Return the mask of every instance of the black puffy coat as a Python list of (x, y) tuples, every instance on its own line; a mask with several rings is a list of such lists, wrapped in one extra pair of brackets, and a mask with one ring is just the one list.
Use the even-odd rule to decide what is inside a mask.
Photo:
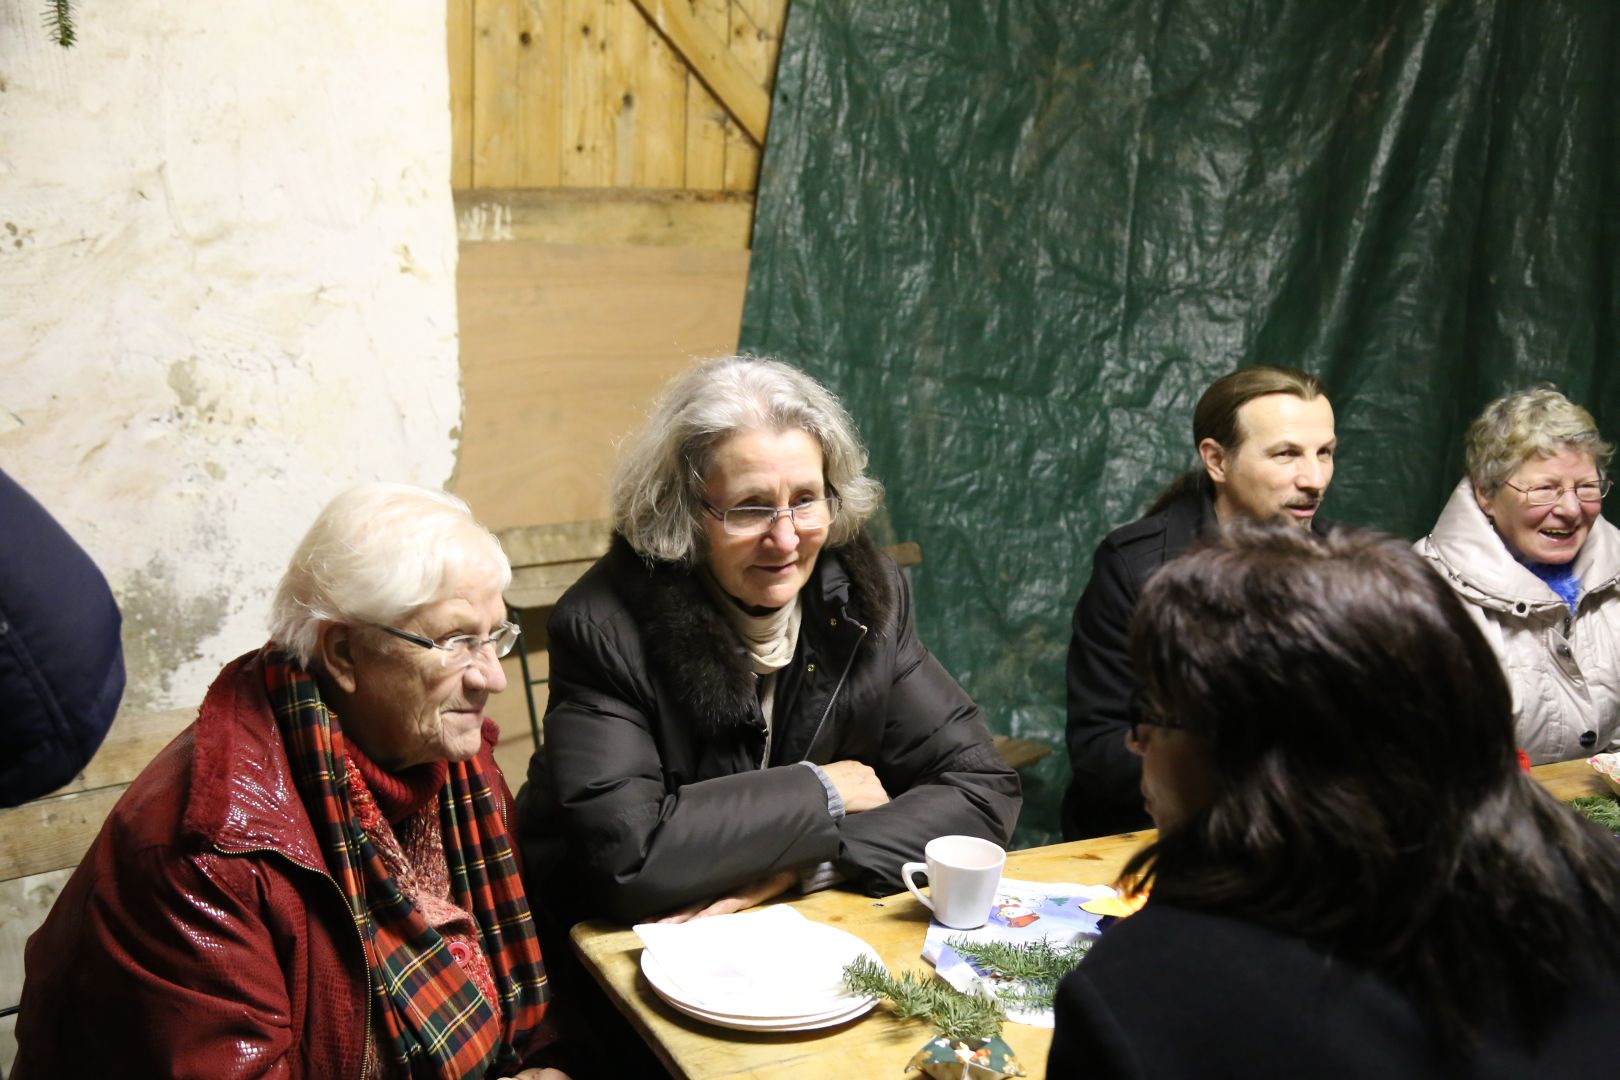
[(12, 806), (60, 787), (84, 768), (101, 743), (116, 714), (125, 683), (120, 614), (105, 578), (90, 558), (42, 506), (0, 470), (0, 807)]
[(1063, 806), (1063, 833), (1066, 841), (1151, 827), (1140, 793), (1141, 759), (1125, 745), (1138, 688), (1129, 657), (1128, 629), (1143, 588), (1152, 575), (1192, 544), (1216, 518), (1208, 493), (1196, 488), (1180, 495), (1161, 510), (1110, 532), (1095, 551), (1090, 579), (1075, 608), (1067, 666), (1067, 743), (1073, 775)]
[[(863, 533), (847, 545), (823, 551), (802, 593), (804, 615), (794, 659), (777, 676), (770, 761), (760, 768), (766, 733), (754, 673), (740, 641), (693, 574), (678, 567), (643, 560), (622, 537), (560, 600), (549, 622), (550, 688), (543, 747), (535, 756), (519, 803), (519, 826), (531, 880), (551, 897), (553, 916), (567, 920), (604, 914), (630, 921), (716, 895), (780, 871), (834, 862), (849, 886), (877, 896), (900, 890), (899, 869), (937, 835), (967, 834), (1007, 843), (1021, 803), (1019, 779), (997, 754), (978, 708), (916, 638), (908, 583)], [(858, 760), (873, 768), (892, 799), (882, 807), (833, 819), (822, 783), (798, 761)]]

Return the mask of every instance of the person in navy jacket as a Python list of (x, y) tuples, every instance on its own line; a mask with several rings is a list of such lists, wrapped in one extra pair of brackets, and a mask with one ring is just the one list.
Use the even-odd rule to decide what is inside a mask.
[(116, 713), (126, 682), (120, 635), (121, 615), (105, 578), (87, 554), (35, 499), (0, 469), (0, 807), (10, 807), (57, 789), (82, 770), (100, 745)]

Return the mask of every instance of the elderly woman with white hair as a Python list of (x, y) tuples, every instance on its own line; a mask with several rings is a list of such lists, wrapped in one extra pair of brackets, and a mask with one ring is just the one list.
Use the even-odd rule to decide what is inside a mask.
[(540, 872), (559, 921), (604, 914), (626, 921), (657, 917), (678, 919), (736, 911), (795, 888), (810, 889), (836, 883), (877, 896), (900, 889), (899, 868), (939, 834), (967, 834), (1006, 843), (1021, 802), (1018, 776), (999, 758), (978, 708), (917, 639), (908, 583), (862, 527), (880, 504), (881, 486), (865, 474), (866, 456), (843, 405), (817, 381), (778, 361), (734, 356), (700, 365), (673, 380), (645, 429), (628, 444), (612, 485), (612, 548), (559, 600), (549, 624), (550, 686), (544, 740), (519, 799), (521, 832), (530, 867), (563, 866), (568, 873)]
[(1605, 471), (1614, 449), (1600, 435), (1591, 414), (1546, 386), (1513, 392), (1488, 404), (1466, 433), (1466, 476), (1457, 486), (1430, 535), (1416, 547), (1455, 588), (1495, 649), (1513, 690), (1517, 742), (1535, 764), (1565, 760), (1620, 747), (1620, 532), (1601, 516), (1602, 501), (1612, 485)]
[(27, 949), (15, 1076), (330, 1077), (563, 1077), (556, 1069), (531, 1067), (551, 1051), (544, 1018), (550, 992), (505, 820), (511, 795), (491, 755), (497, 732), (482, 709), (506, 685), (499, 662), (517, 638), (501, 598), (511, 570), (497, 542), (454, 496), (402, 485), (372, 484), (342, 494), (320, 515), (293, 557), (273, 601), (270, 643), (228, 664), (209, 690), (196, 721), (159, 754), (126, 791)]

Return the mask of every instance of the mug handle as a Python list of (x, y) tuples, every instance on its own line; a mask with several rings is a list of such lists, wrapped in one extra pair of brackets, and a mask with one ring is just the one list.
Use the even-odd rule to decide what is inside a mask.
[(923, 896), (914, 883), (914, 874), (927, 872), (927, 866), (925, 862), (905, 862), (902, 867), (901, 876), (908, 890), (924, 905), (931, 911), (935, 910), (931, 900)]

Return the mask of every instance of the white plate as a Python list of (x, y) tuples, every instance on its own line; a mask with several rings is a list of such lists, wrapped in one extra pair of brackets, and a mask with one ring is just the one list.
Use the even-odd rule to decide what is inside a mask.
[(773, 1022), (818, 1022), (846, 1014), (863, 999), (844, 988), (844, 965), (863, 955), (881, 964), (873, 947), (845, 931), (800, 918), (784, 922), (777, 920), (770, 935), (729, 941), (722, 935), (712, 939), (713, 952), (686, 952), (695, 970), (685, 979), (650, 949), (642, 951), (642, 971), (659, 995), (676, 1006), (698, 1011), (706, 1017)]
[(798, 1017), (756, 1018), (717, 1014), (689, 1005), (666, 991), (668, 980), (649, 951), (643, 949), (641, 969), (657, 994), (675, 1010), (695, 1020), (735, 1030), (763, 1032), (788, 1032), (820, 1029), (835, 1026), (860, 1017), (875, 1006), (877, 998), (849, 998), (850, 1005), (822, 1013)]
[[(641, 960), (642, 972), (656, 993), (675, 1009), (698, 1020), (741, 1030), (804, 1030), (835, 1025), (863, 1014), (876, 1004), (877, 999), (846, 994), (833, 1006), (818, 1012), (784, 1016), (744, 1016), (715, 1012), (685, 999), (678, 986), (671, 981), (650, 950), (643, 949)], [(875, 953), (869, 954), (876, 960)]]

